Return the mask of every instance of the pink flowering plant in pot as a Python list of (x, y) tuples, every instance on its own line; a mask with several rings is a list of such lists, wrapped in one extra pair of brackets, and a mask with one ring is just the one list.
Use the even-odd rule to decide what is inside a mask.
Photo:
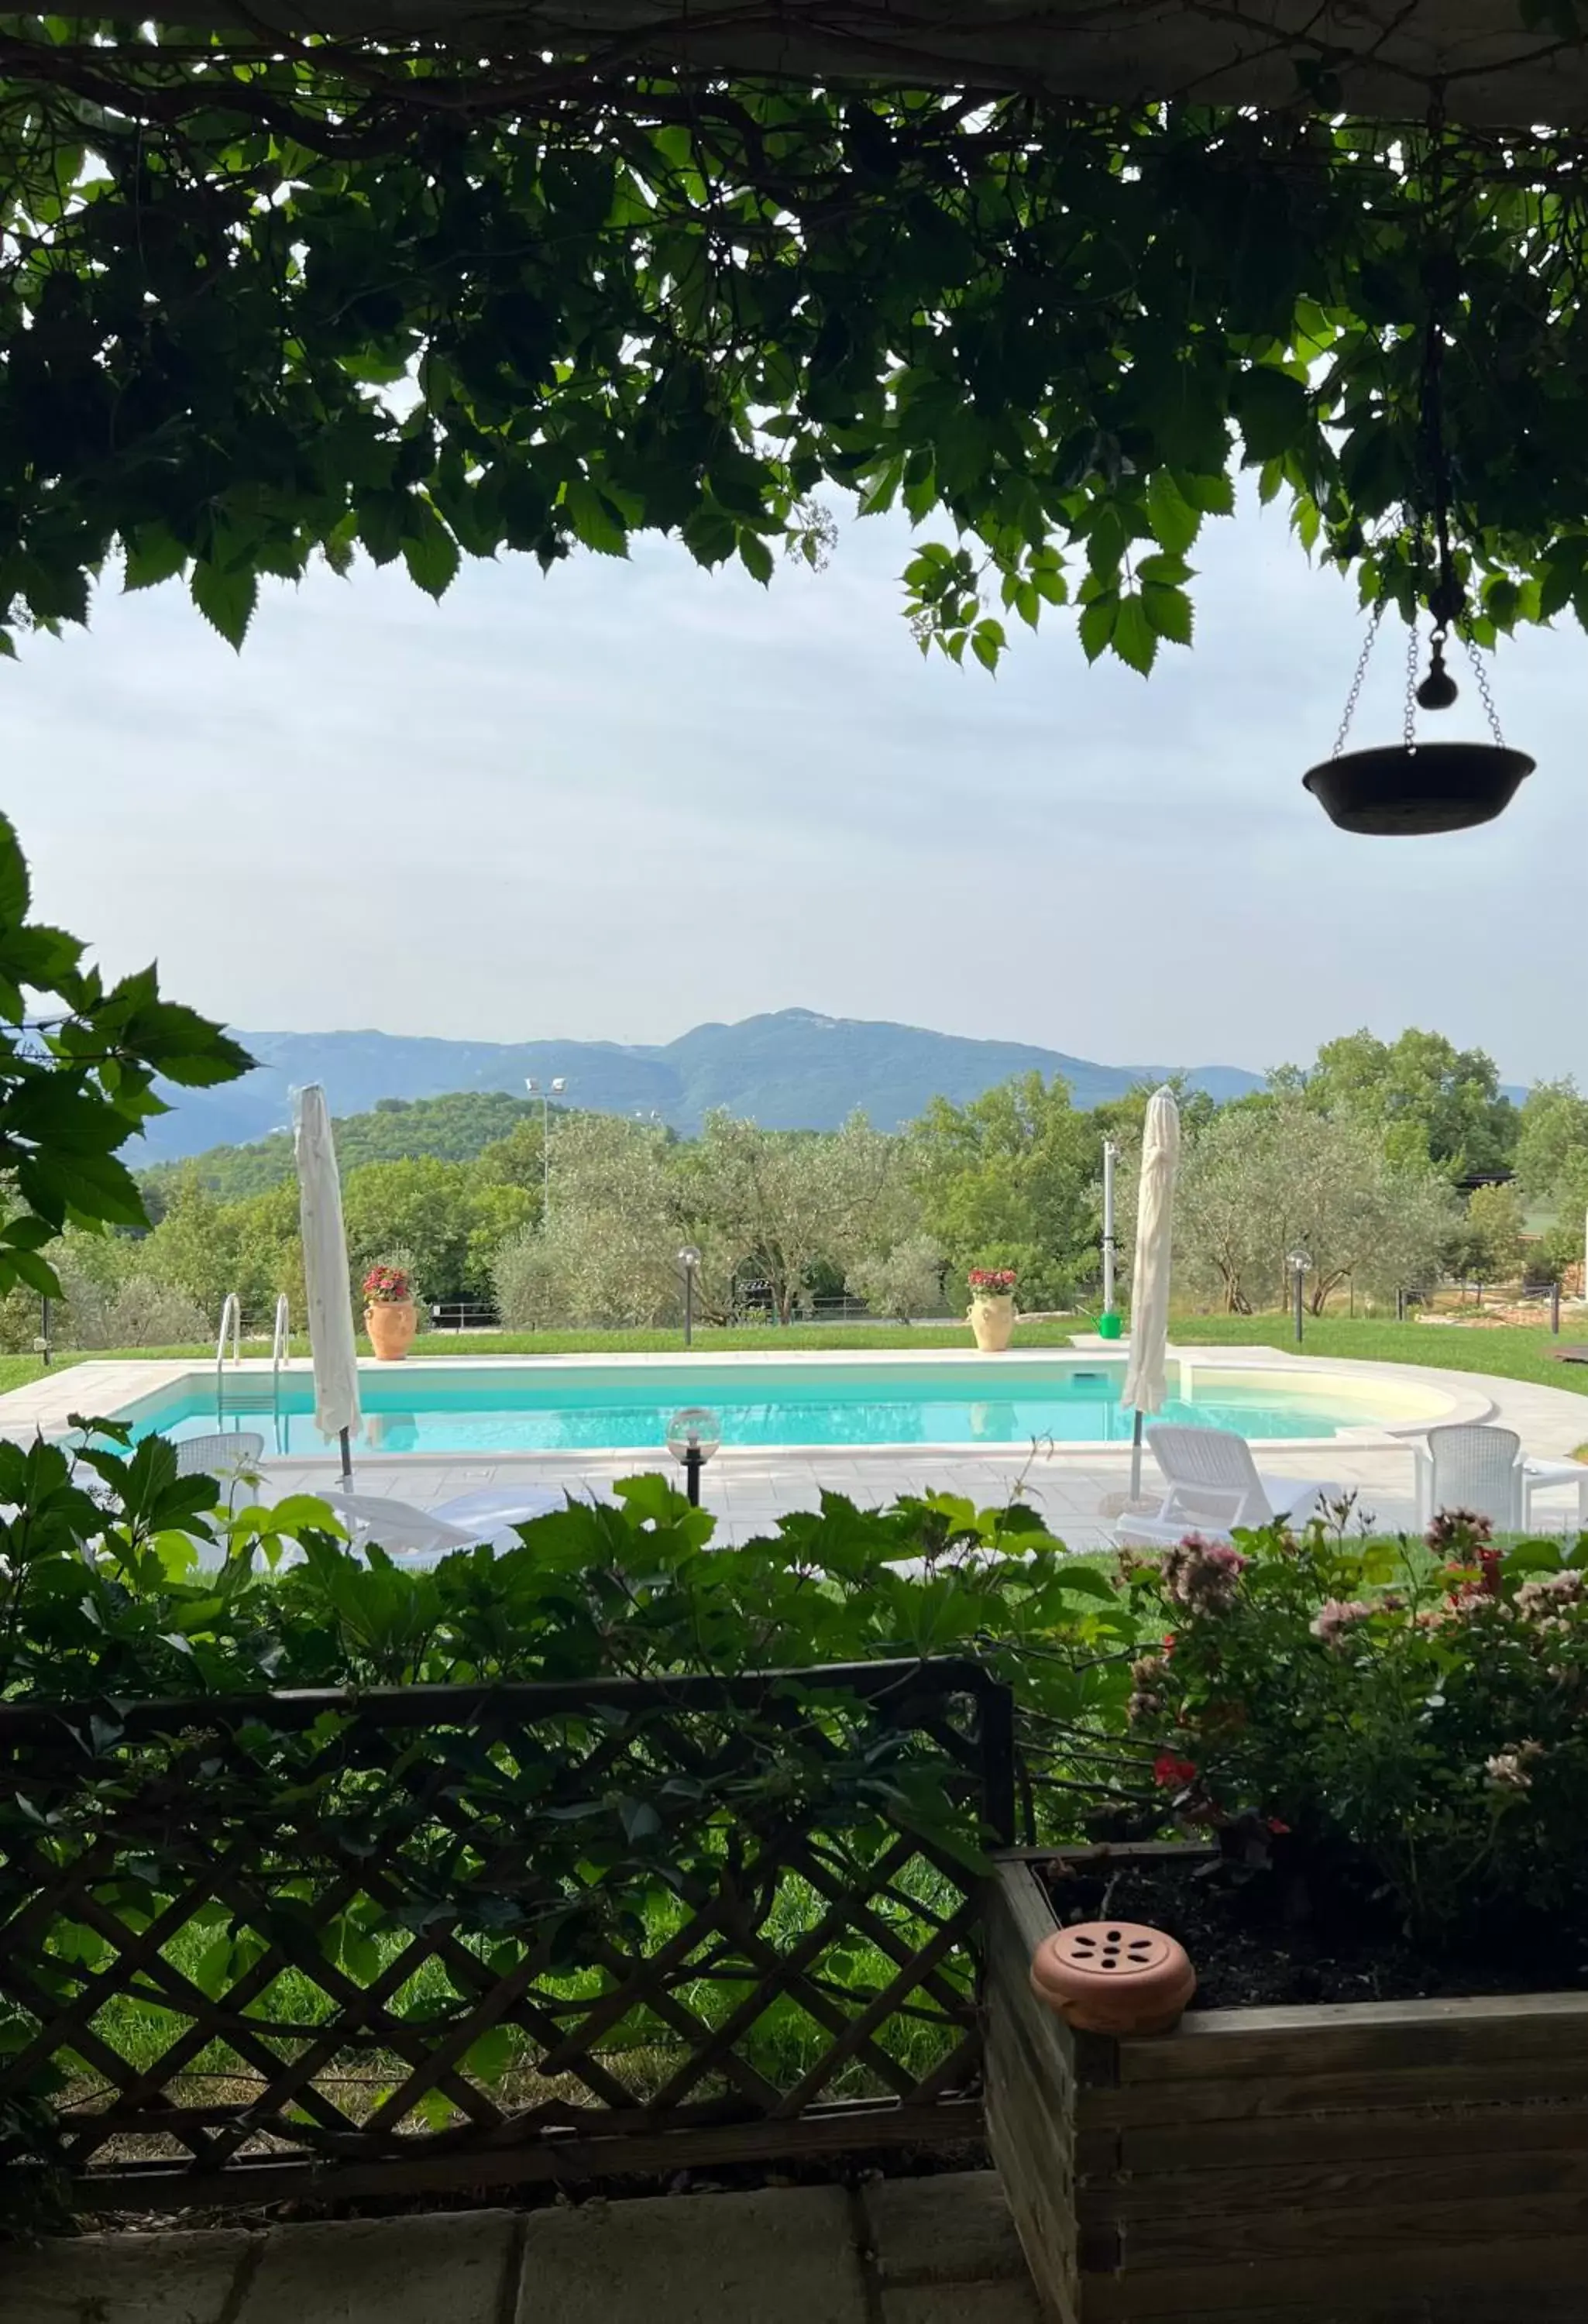
[(968, 1285), (973, 1300), (1012, 1297), (1018, 1280), (1017, 1270), (1008, 1268), (974, 1268), (968, 1271)]
[(388, 1361), (404, 1360), (416, 1336), (418, 1315), (410, 1277), (405, 1268), (393, 1264), (379, 1263), (370, 1268), (362, 1280), (365, 1324), (376, 1358)]
[(987, 1267), (969, 1268), (967, 1277), (970, 1297), (969, 1319), (977, 1346), (984, 1351), (999, 1352), (1008, 1348), (1013, 1333), (1015, 1319), (1013, 1296), (1018, 1276), (1012, 1268)]
[(1124, 1553), (1120, 1580), (1148, 1642), (1132, 1664), (1129, 1720), (1137, 1735), (1159, 1743), (1154, 1773), (1169, 1815), (1187, 1832), (1217, 1842), (1223, 1878), (1263, 1882), (1287, 1914), (1381, 1927), (1463, 1952), (1527, 1945), (1553, 1922), (1582, 1930), (1581, 1963), (1588, 1962), (1588, 1553), (1545, 1540), (1498, 1545), (1485, 1519), (1445, 1514), (1422, 1541), (1349, 1538), (1320, 1523), (1298, 1536), (1279, 1526), (1224, 1545), (1193, 1535), (1155, 1556)]

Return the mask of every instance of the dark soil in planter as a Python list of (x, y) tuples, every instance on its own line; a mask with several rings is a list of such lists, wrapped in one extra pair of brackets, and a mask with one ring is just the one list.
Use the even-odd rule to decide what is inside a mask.
[(1382, 1904), (1353, 1890), (1348, 1879), (1309, 1885), (1282, 1863), (1252, 1871), (1189, 1849), (1185, 1855), (1100, 1857), (1072, 1865), (1061, 1861), (1038, 1867), (1061, 1923), (1115, 1918), (1154, 1926), (1176, 1937), (1189, 1954), (1199, 1977), (1193, 2009), (1447, 1997), (1588, 1988), (1588, 1929), (1577, 1923), (1523, 1918), (1498, 1922), (1463, 1949), (1442, 1949), (1411, 1942)]

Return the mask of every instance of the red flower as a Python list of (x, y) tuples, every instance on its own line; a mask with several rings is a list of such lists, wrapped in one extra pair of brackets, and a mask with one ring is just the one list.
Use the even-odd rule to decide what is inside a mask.
[(1162, 1643), (1165, 1655), (1172, 1654), (1177, 1642), (1177, 1634), (1168, 1633), (1164, 1636)]
[(1197, 1772), (1196, 1765), (1187, 1760), (1165, 1752), (1155, 1760), (1152, 1772), (1156, 1783), (1163, 1788), (1182, 1788), (1195, 1781)]

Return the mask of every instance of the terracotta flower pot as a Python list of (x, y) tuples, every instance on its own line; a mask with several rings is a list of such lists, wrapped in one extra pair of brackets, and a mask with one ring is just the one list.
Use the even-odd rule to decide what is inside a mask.
[(1139, 1923), (1098, 1922), (1063, 1928), (1038, 1946), (1031, 1961), (1030, 1982), (1036, 1995), (1076, 2029), (1119, 2037), (1168, 2033), (1177, 2025), (1196, 1987), (1196, 1972), (1182, 1946), (1164, 1932)]
[(969, 1320), (978, 1348), (985, 1352), (1008, 1350), (1015, 1325), (1015, 1311), (1012, 1295), (974, 1296), (969, 1313)]
[(412, 1300), (398, 1302), (376, 1302), (365, 1306), (365, 1326), (377, 1359), (392, 1362), (405, 1358), (413, 1342), (418, 1326), (417, 1306)]

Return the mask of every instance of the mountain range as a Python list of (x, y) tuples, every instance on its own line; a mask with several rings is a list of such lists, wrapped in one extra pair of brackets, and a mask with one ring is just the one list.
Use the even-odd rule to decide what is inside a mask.
[[(318, 1080), (337, 1115), (359, 1112), (384, 1098), (419, 1099), (475, 1090), (522, 1093), (526, 1078), (566, 1081), (565, 1104), (583, 1110), (653, 1115), (682, 1133), (697, 1131), (706, 1111), (720, 1106), (770, 1128), (831, 1130), (859, 1108), (880, 1128), (892, 1129), (918, 1115), (935, 1094), (963, 1103), (1012, 1075), (1033, 1071), (1065, 1076), (1077, 1104), (1086, 1108), (1176, 1069), (1159, 1065), (1110, 1066), (1025, 1044), (963, 1038), (900, 1024), (834, 1018), (792, 1008), (730, 1024), (706, 1023), (660, 1047), (566, 1039), (503, 1044), (403, 1037), (379, 1032), (238, 1032), (259, 1066), (238, 1082), (215, 1090), (170, 1093), (175, 1111), (151, 1123), (139, 1163), (182, 1158), (217, 1145), (252, 1142), (287, 1123), (291, 1087)], [(1188, 1082), (1223, 1101), (1260, 1085), (1261, 1076), (1230, 1066), (1183, 1068)]]

